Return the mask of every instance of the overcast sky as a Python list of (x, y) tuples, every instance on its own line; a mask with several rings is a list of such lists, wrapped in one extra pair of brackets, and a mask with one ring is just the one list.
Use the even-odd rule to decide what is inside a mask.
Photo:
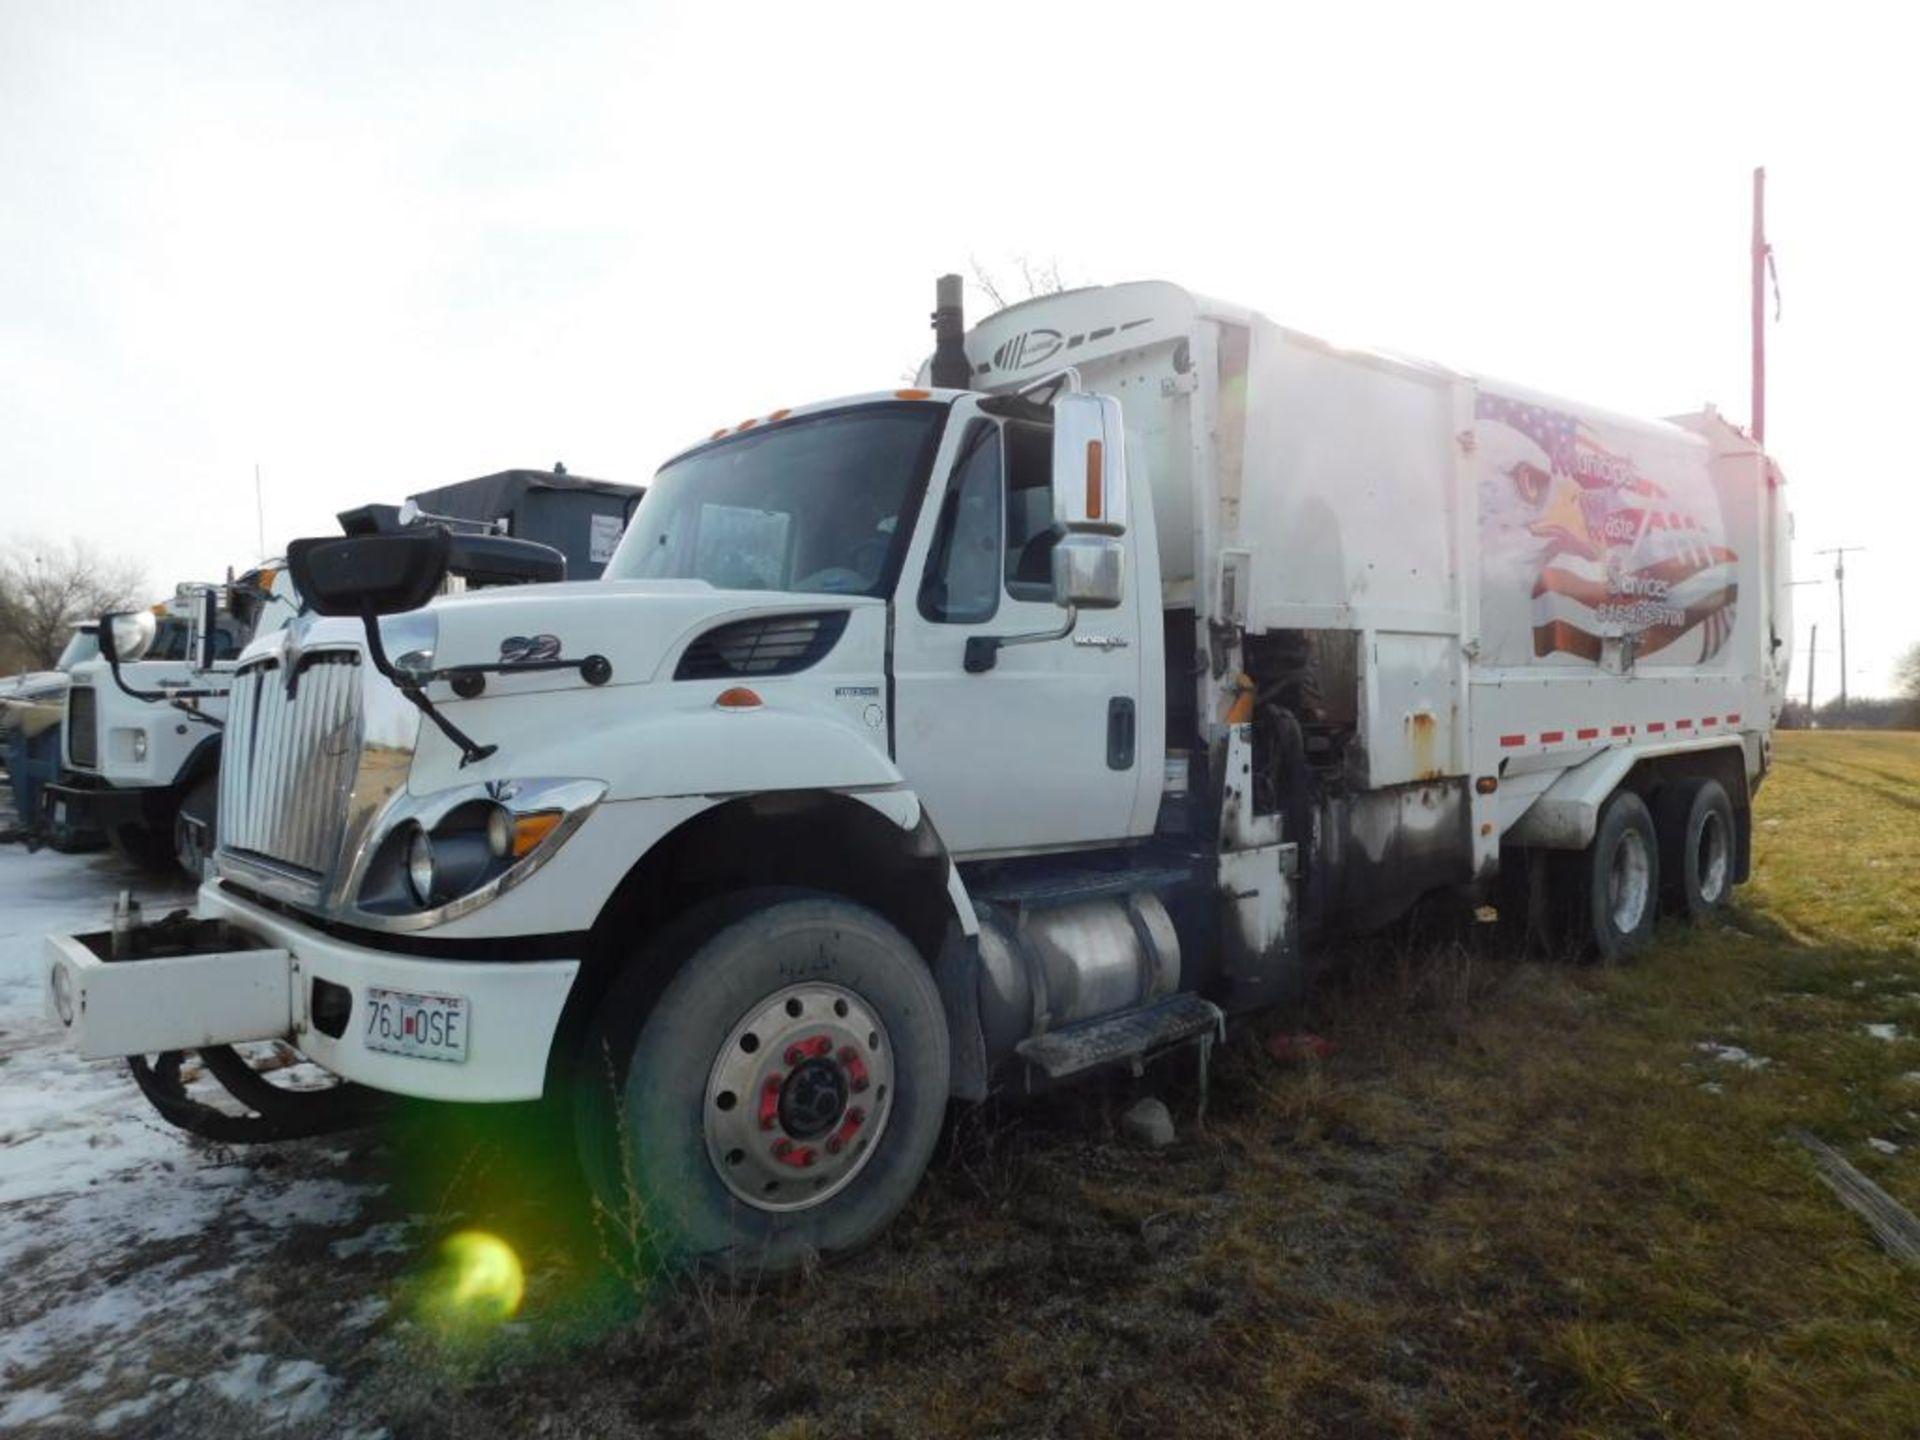
[[(1747, 250), (1751, 166), (1764, 162), (1786, 310), (1772, 337), (1770, 444), (1792, 478), (1801, 576), (1831, 573), (1815, 549), (1849, 543), (1850, 689), (1884, 690), (1893, 656), (1920, 636), (1914, 337), (1920, 326), (1912, 25), (1886, 6), (1258, 6), (640, 4), (0, 0), (0, 525), (8, 537), (83, 535), (141, 560), (157, 591), (258, 557), (252, 468), (263, 471), (267, 546), (332, 529), (336, 509), (513, 466), (550, 467), (632, 482), (716, 426), (803, 400), (891, 385), (925, 351), (933, 276), (978, 261), (1006, 275), (1020, 254), (1057, 262), (1069, 282), (1170, 278), (1343, 342), (1383, 345), (1633, 413), (1672, 414), (1711, 400), (1743, 424), (1748, 411)], [(1833, 584), (1798, 589), (1798, 644), (1820, 622), (1819, 693), (1838, 688)]]

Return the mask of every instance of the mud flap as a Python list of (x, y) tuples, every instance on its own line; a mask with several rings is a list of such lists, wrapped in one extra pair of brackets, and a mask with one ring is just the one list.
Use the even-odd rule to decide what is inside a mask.
[(1218, 872), (1223, 914), (1221, 943), (1224, 971), (1233, 989), (1235, 1008), (1266, 1005), (1300, 999), (1305, 994), (1307, 977), (1300, 953), (1294, 886), (1296, 847), (1291, 843), (1267, 845), (1221, 854)]
[(978, 999), (979, 971), (978, 939), (963, 933), (958, 923), (950, 921), (935, 966), (935, 980), (942, 1000), (949, 1032), (951, 1057), (949, 1091), (953, 1098), (979, 1102), (987, 1098), (989, 1073)]
[(1307, 986), (1300, 954), (1297, 899), (1298, 847), (1281, 841), (1282, 816), (1255, 811), (1252, 772), (1253, 726), (1245, 723), (1228, 728), (1217, 879), (1222, 905), (1222, 958), (1237, 1008), (1266, 1005), (1300, 998)]

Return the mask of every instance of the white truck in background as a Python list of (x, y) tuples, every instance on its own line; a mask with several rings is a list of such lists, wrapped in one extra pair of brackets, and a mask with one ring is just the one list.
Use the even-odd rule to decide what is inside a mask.
[[(176, 865), (197, 881), (207, 873), (217, 838), (217, 780), (233, 662), (249, 639), (276, 631), (301, 612), (301, 602), (283, 559), (274, 559), (221, 586), (182, 583), (170, 602), (120, 617), (111, 628), (119, 663), (103, 655), (71, 666), (63, 741), (63, 777), (42, 796), (47, 831), (102, 833), (122, 852), (153, 866)], [(401, 506), (365, 505), (338, 516), (346, 533), (371, 534), (415, 524), (439, 524), (530, 541), (564, 562), (556, 573), (598, 576), (642, 493), (638, 487), (569, 474), (559, 465), (554, 471), (508, 470), (423, 491)], [(518, 583), (527, 573), (511, 568), (499, 575), (459, 574), (451, 583)], [(525, 553), (509, 545), (500, 554)]]
[(254, 634), (276, 629), (299, 611), (283, 564), (254, 568), (225, 585), (181, 584), (172, 599), (145, 611), (125, 613), (112, 622), (113, 659), (103, 652), (71, 666), (65, 699), (60, 780), (45, 787), (40, 799), (45, 827), (50, 833), (99, 833), (137, 861), (158, 866), (176, 863), (196, 880), (204, 874), (215, 817), (218, 762), (228, 680), (239, 651)]
[(965, 332), (951, 276), (935, 318), (938, 345), (920, 387), (780, 409), (719, 432), (663, 465), (602, 580), (431, 599), (447, 559), (429, 536), (296, 541), (289, 558), (313, 611), (240, 657), (222, 786), (218, 877), (201, 888), (197, 918), (164, 932), (51, 938), (51, 1000), (84, 1053), (140, 1055), (279, 1036), (353, 1086), (450, 1101), (564, 1100), (601, 1203), (641, 1203), (665, 1251), (775, 1270), (859, 1246), (898, 1212), (929, 1160), (946, 1102), (1199, 1045), (1231, 1016), (1297, 994), (1316, 955), (1435, 892), (1498, 900), (1614, 959), (1644, 943), (1661, 906), (1684, 918), (1720, 907), (1748, 866), (1751, 804), (1787, 679), (1787, 519), (1779, 470), (1717, 415), (1643, 423), (1435, 367), (1330, 347), (1245, 310), (1155, 282), (1074, 291), (1013, 306)]

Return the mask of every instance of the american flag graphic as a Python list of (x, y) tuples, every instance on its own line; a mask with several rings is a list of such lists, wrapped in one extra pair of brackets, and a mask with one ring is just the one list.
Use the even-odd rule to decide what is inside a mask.
[(1534, 654), (1539, 657), (1562, 653), (1598, 662), (1604, 635), (1632, 634), (1640, 658), (1668, 651), (1670, 659), (1696, 664), (1713, 658), (1732, 634), (1737, 594), (1735, 554), (1722, 543), (1717, 510), (1703, 518), (1693, 506), (1642, 475), (1631, 458), (1608, 447), (1594, 428), (1570, 412), (1485, 391), (1476, 399), (1476, 420), (1507, 426), (1526, 438), (1547, 460), (1546, 469), (1523, 460), (1506, 471), (1521, 502), (1534, 511), (1527, 530), (1542, 543), (1532, 595)]

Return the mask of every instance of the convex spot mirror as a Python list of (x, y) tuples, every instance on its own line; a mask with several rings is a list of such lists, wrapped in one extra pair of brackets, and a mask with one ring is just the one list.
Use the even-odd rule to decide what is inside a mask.
[(157, 632), (157, 623), (153, 614), (145, 610), (129, 612), (110, 612), (99, 617), (97, 637), (101, 653), (110, 663), (132, 663), (142, 658), (152, 646)]
[(1070, 533), (1057, 540), (1052, 551), (1052, 586), (1055, 605), (1080, 609), (1108, 609), (1118, 607), (1123, 601), (1125, 544), (1121, 538), (1110, 535)]
[(297, 592), (311, 609), (326, 617), (402, 613), (424, 607), (439, 590), (448, 568), (449, 536), (443, 528), (431, 527), (399, 533), (298, 539), (288, 545), (288, 564)]

